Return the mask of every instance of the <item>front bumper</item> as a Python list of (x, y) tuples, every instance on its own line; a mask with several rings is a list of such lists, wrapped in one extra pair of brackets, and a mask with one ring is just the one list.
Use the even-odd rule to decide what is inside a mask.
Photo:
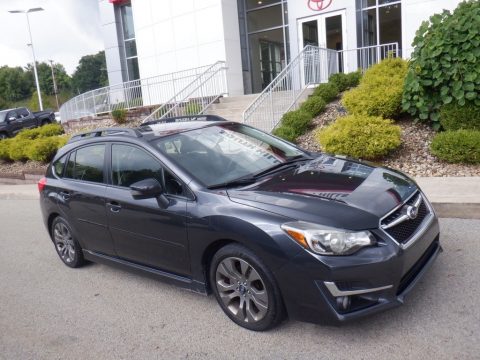
[[(351, 256), (338, 256), (330, 257), (313, 255), (306, 251), (302, 251), (276, 273), (289, 316), (297, 320), (318, 323), (337, 324), (362, 317), (401, 305), (407, 295), (426, 273), (442, 250), (439, 241), (439, 227), (437, 218), (434, 216), (415, 242), (407, 248), (403, 248), (386, 237), (382, 231), (371, 231), (380, 239), (381, 246), (366, 248)], [(342, 306), (348, 299), (348, 307)]]

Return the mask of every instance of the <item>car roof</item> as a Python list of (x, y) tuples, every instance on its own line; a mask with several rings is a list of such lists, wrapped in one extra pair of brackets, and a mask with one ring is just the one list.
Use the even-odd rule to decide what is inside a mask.
[(109, 136), (124, 136), (138, 139), (151, 140), (183, 132), (216, 125), (220, 123), (225, 124), (232, 123), (220, 117), (212, 115), (195, 115), (193, 116), (183, 116), (163, 119), (147, 122), (136, 128), (125, 128), (117, 127), (97, 129), (75, 135), (69, 140), (69, 144), (74, 142), (96, 138), (103, 138)]

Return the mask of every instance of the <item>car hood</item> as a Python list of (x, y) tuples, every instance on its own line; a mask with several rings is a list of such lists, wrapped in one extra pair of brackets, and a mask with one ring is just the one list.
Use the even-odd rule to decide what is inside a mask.
[(227, 190), (229, 197), (233, 201), (257, 207), (303, 221), (319, 221), (323, 224), (331, 226), (340, 226), (339, 222), (352, 229), (378, 227), (378, 220), (407, 199), (418, 188), (413, 180), (400, 173), (384, 168), (344, 158), (322, 155), (313, 160), (301, 163), (295, 168), (288, 168), (247, 187)]

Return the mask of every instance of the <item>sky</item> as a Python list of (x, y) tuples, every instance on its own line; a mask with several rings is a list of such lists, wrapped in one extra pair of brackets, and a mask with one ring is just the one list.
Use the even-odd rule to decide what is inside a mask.
[(44, 11), (30, 13), (29, 17), (36, 58), (38, 62), (52, 60), (56, 63), (62, 63), (70, 75), (74, 72), (79, 60), (82, 56), (96, 53), (104, 49), (103, 40), (101, 32), (98, 4), (98, 0), (0, 0), (0, 66), (19, 66), (24, 67), (29, 63), (33, 62), (32, 49), (26, 45), (30, 42), (28, 32), (26, 14), (10, 14), (8, 10), (26, 10), (30, 8), (42, 7)]

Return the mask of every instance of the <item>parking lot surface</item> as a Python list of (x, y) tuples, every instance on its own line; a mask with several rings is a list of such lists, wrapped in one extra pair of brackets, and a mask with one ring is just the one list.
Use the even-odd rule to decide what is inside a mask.
[(42, 222), (38, 200), (0, 200), (0, 359), (245, 359), (480, 359), (480, 220), (441, 219), (443, 253), (422, 281), (408, 297), (404, 306), (340, 327), (325, 326), (289, 321), (270, 332), (256, 333), (238, 327), (225, 316), (212, 296), (207, 297), (182, 290), (164, 283), (104, 265), (90, 264), (80, 269), (68, 269), (58, 258)]

